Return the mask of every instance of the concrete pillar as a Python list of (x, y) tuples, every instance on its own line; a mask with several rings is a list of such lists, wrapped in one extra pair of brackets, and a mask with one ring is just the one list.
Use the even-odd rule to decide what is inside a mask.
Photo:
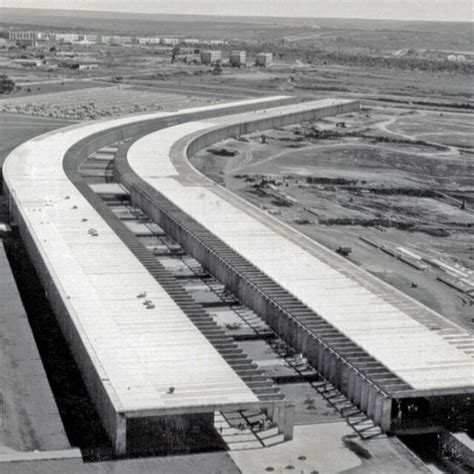
[(361, 401), (362, 389), (363, 382), (361, 378), (358, 374), (356, 374), (355, 381), (355, 388), (353, 401), (355, 405), (356, 405), (360, 408)]
[(291, 440), (293, 437), (294, 422), (295, 414), (295, 408), (293, 404), (286, 402), (279, 404), (274, 404), (273, 409), (268, 412), (271, 419), (277, 425), (279, 433), (284, 435), (284, 440)]
[(274, 414), (275, 406), (274, 402), (267, 407), (266, 412), (267, 416), (272, 420), (273, 420)]
[(330, 352), (326, 349), (323, 352), (322, 368), (323, 374), (327, 380), (328, 378), (329, 380), (330, 372), (330, 364), (332, 356)]
[(369, 396), (369, 391), (370, 387), (369, 383), (363, 380), (362, 382), (361, 389), (360, 409), (365, 413), (367, 413), (368, 402)]
[(349, 372), (348, 375), (348, 382), (347, 397), (348, 397), (350, 401), (354, 402), (356, 386), (356, 381), (357, 375), (352, 368)]
[(344, 362), (341, 360), (339, 364), (340, 368), (340, 391), (346, 395), (348, 395), (348, 390), (349, 376), (351, 371), (349, 366)]
[(317, 360), (318, 367), (317, 365), (318, 371), (322, 374), (324, 374), (324, 356), (325, 348), (323, 344), (319, 344), (318, 353), (318, 362)]
[(377, 394), (375, 401), (374, 420), (375, 423), (380, 426), (383, 432), (388, 432), (391, 428), (392, 404), (392, 398), (387, 398), (380, 394)]
[(295, 407), (293, 404), (287, 403), (284, 410), (284, 424), (283, 429), (284, 439), (287, 441), (293, 439), (293, 435), (295, 416)]
[(376, 397), (377, 393), (377, 391), (374, 386), (370, 386), (369, 391), (368, 399), (367, 408), (366, 412), (369, 417), (374, 418)]
[(378, 393), (375, 398), (373, 419), (375, 423), (375, 424), (379, 425), (381, 424), (382, 414), (382, 408), (383, 400), (384, 398), (382, 394)]
[(380, 425), (383, 432), (386, 432), (390, 431), (391, 427), (392, 403), (392, 399), (390, 398), (385, 398), (382, 403), (382, 412), (381, 423)]
[(318, 359), (319, 345), (317, 340), (314, 336), (310, 335), (312, 336), (308, 336), (307, 341), (306, 351), (305, 354), (311, 364), (312, 365), (319, 371), (318, 363)]
[(340, 385), (339, 382), (339, 378), (338, 365), (339, 359), (333, 354), (332, 353), (330, 358), (329, 365), (329, 379), (338, 389)]
[(115, 454), (118, 455), (125, 455), (127, 446), (126, 445), (127, 423), (125, 416), (118, 414), (116, 416), (116, 424), (114, 444)]
[(301, 328), (299, 328), (297, 332), (297, 347), (300, 352), (304, 354), (308, 353), (308, 345), (309, 333), (305, 330)]

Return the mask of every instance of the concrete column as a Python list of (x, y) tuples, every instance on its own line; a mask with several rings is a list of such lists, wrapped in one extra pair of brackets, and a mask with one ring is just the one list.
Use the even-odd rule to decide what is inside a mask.
[(375, 401), (375, 405), (374, 416), (373, 418), (375, 423), (380, 426), (383, 432), (390, 431), (391, 426), (392, 406), (392, 398), (387, 398), (380, 394), (377, 394)]
[(293, 404), (286, 402), (281, 403), (283, 404), (274, 404), (272, 412), (272, 415), (269, 415), (273, 422), (277, 425), (279, 433), (284, 435), (284, 440), (291, 440), (293, 437), (294, 422), (295, 412), (295, 408)]
[(318, 361), (319, 345), (317, 340), (314, 336), (310, 336), (308, 335), (307, 339), (306, 352), (306, 356), (312, 365), (319, 371)]
[(297, 345), (298, 349), (301, 353), (306, 354), (307, 352), (309, 335), (307, 331), (303, 329), (299, 328), (297, 332)]
[(350, 370), (348, 374), (347, 393), (347, 397), (348, 397), (350, 401), (354, 402), (356, 386), (356, 380), (357, 376), (355, 372), (351, 369)]
[(343, 394), (348, 395), (348, 391), (349, 377), (351, 371), (349, 366), (345, 363), (341, 360), (339, 365), (340, 369), (340, 389)]
[(367, 409), (366, 411), (368, 416), (372, 418), (373, 419), (374, 417), (376, 401), (377, 390), (372, 386), (370, 386), (368, 400)]
[(285, 407), (284, 412), (285, 416), (284, 417), (284, 424), (283, 429), (284, 439), (287, 441), (293, 439), (293, 435), (295, 415), (295, 405), (287, 403)]
[(325, 349), (324, 345), (320, 344), (319, 343), (318, 354), (318, 371), (322, 374), (324, 374), (324, 357)]
[(392, 399), (390, 398), (385, 398), (382, 403), (382, 414), (381, 423), (380, 425), (383, 432), (387, 432), (390, 431), (391, 427), (392, 404)]
[(369, 392), (370, 386), (366, 381), (362, 381), (361, 390), (360, 409), (365, 413), (367, 413), (368, 402), (369, 396)]
[(126, 455), (126, 443), (127, 425), (127, 421), (124, 415), (116, 414), (116, 424), (114, 444), (115, 452), (116, 455)]
[(338, 389), (340, 385), (339, 380), (338, 363), (340, 360), (333, 354), (332, 353), (330, 358), (329, 365), (329, 379)]
[(380, 393), (378, 393), (375, 398), (373, 419), (375, 423), (375, 424), (379, 425), (381, 424), (382, 414), (382, 406), (384, 398)]
[(328, 350), (326, 349), (323, 353), (323, 372), (326, 379), (330, 380), (330, 376), (331, 360), (333, 357), (332, 353)]
[(363, 382), (361, 378), (358, 374), (356, 374), (355, 381), (355, 386), (354, 397), (353, 402), (360, 408), (362, 392), (362, 388)]

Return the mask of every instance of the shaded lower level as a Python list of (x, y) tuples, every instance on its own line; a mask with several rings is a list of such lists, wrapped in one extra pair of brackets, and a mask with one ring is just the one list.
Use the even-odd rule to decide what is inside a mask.
[[(32, 331), (4, 247), (4, 242), (0, 239), (0, 410), (0, 444), (9, 449), (21, 451), (44, 450), (59, 450), (68, 449), (70, 445), (44, 369)], [(14, 249), (13, 233), (9, 233), (5, 243)]]

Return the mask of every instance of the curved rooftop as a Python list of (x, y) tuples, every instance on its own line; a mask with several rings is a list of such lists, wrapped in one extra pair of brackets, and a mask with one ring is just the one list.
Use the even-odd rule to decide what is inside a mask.
[[(183, 212), (198, 222), (210, 233), (262, 272), (374, 358), (406, 384), (405, 392), (448, 393), (452, 389), (471, 393), (474, 389), (474, 337), (452, 322), (314, 241), (208, 179), (190, 165), (187, 155), (215, 141), (232, 136), (240, 123), (240, 132), (245, 133), (245, 124), (261, 122), (263, 130), (269, 118), (300, 111), (345, 104), (349, 101), (324, 100), (207, 120), (196, 121), (167, 128), (145, 136), (135, 142), (128, 150), (128, 164), (139, 177)], [(228, 134), (219, 132), (228, 129)]]
[[(9, 154), (3, 168), (3, 176), (14, 217), (46, 268), (74, 327), (116, 411), (121, 412), (187, 407), (212, 406), (258, 402), (258, 397), (235, 372), (114, 232), (66, 175), (63, 166), (64, 157), (73, 145), (96, 134), (145, 121), (177, 116), (177, 113), (155, 113), (72, 126), (40, 136), (26, 142)], [(187, 113), (202, 112), (215, 113), (234, 107), (261, 105), (286, 97), (271, 97), (185, 110)], [(169, 387), (174, 387), (174, 393), (169, 393)]]

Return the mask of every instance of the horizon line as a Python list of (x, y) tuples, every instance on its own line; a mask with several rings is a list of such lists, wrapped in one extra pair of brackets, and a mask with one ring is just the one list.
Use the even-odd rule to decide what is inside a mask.
[(385, 21), (424, 23), (474, 23), (474, 19), (457, 20), (421, 19), (407, 19), (385, 18), (342, 16), (321, 16), (317, 17), (299, 16), (279, 16), (261, 15), (257, 14), (253, 15), (245, 15), (229, 14), (225, 15), (213, 14), (187, 13), (172, 13), (136, 11), (109, 10), (83, 9), (70, 9), (39, 7), (6, 7), (0, 6), (0, 10), (37, 10), (46, 11), (69, 12), (85, 12), (111, 14), (124, 14), (147, 15), (180, 16), (205, 17), (230, 18), (261, 18), (292, 19), (306, 19), (310, 20), (325, 19), (354, 20)]

